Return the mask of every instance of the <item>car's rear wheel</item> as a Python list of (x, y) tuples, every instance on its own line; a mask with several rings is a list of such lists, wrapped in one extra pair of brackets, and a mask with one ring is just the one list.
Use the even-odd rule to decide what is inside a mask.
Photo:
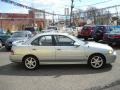
[(96, 55), (98, 54), (94, 55), (89, 58), (89, 62), (88, 63), (92, 68), (97, 69), (104, 67), (105, 63), (105, 59), (104, 56), (100, 55)]
[(39, 62), (37, 58), (33, 56), (26, 56), (24, 59), (24, 64), (25, 68), (30, 69), (28, 70), (33, 70), (38, 68), (39, 64)]

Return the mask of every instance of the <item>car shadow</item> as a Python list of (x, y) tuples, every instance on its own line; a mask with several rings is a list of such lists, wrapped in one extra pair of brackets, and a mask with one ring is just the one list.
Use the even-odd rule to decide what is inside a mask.
[(42, 65), (38, 68), (40, 69), (34, 70), (29, 70), (25, 69), (23, 65), (14, 63), (10, 63), (10, 64), (2, 66), (0, 66), (0, 75), (7, 75), (11, 76), (9, 75), (16, 76), (51, 76), (58, 77), (64, 75), (77, 75), (90, 74), (101, 73), (109, 71), (112, 69), (112, 65), (109, 64), (105, 66), (105, 67), (101, 69), (96, 69), (98, 70), (90, 68), (86, 65)]

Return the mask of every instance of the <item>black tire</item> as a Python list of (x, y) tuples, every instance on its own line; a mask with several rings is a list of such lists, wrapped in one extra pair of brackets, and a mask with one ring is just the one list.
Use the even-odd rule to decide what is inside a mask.
[(97, 42), (100, 40), (96, 38), (95, 39), (94, 37), (94, 41)]
[(87, 36), (86, 38), (85, 36), (84, 40), (88, 40)]
[(116, 42), (112, 42), (111, 44), (112, 46), (116, 46), (118, 44)]
[(76, 37), (81, 38), (81, 36), (79, 35)]
[[(27, 56), (23, 58), (23, 63), (26, 69), (33, 70), (37, 69), (39, 66), (39, 60), (34, 56)], [(30, 60), (31, 60), (31, 61), (30, 62)]]
[[(106, 63), (106, 60), (104, 56), (99, 54), (95, 54), (95, 55), (90, 56), (88, 61), (88, 65), (92, 68), (95, 69), (99, 69), (104, 67)], [(98, 59), (99, 57), (99, 61)], [(96, 62), (95, 60), (96, 58)]]

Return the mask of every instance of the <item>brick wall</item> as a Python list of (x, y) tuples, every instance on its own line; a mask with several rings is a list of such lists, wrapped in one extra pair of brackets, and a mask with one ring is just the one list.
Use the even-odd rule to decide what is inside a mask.
[(41, 19), (34, 20), (34, 18), (33, 20), (34, 16), (33, 13), (30, 12), (29, 14), (25, 14), (13, 13), (0, 13), (0, 28), (2, 28), (6, 30), (8, 30), (8, 29), (12, 31), (15, 31), (20, 30), (25, 28), (23, 27), (30, 25), (28, 26), (33, 25), (33, 23), (36, 23), (39, 28), (40, 26), (44, 27), (44, 21)]

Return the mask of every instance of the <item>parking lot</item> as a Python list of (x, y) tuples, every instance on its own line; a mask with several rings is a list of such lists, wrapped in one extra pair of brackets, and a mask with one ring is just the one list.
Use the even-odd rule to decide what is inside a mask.
[(3, 90), (100, 90), (113, 88), (110, 90), (114, 89), (113, 87), (117, 88), (119, 87), (115, 87), (120, 84), (120, 60), (119, 62), (120, 54), (120, 47), (114, 47), (114, 48), (117, 52), (117, 58), (116, 62), (111, 65), (107, 65), (105, 68), (97, 70), (92, 69), (87, 67), (87, 65), (48, 65), (40, 66), (38, 70), (32, 71), (27, 70), (21, 65), (15, 64), (10, 62), (9, 60), (9, 56), (10, 52), (7, 52), (4, 48), (4, 47), (0, 49), (0, 89)]

